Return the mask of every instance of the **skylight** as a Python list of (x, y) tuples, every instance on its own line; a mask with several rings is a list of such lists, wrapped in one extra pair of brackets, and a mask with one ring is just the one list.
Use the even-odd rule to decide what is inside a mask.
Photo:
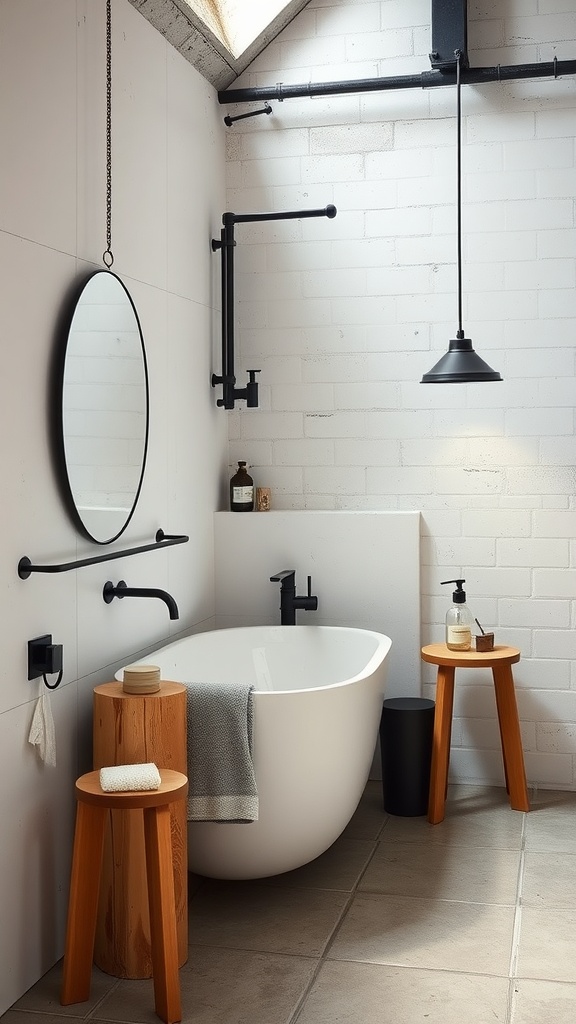
[(235, 58), (239, 57), (260, 35), (289, 4), (288, 0), (185, 0), (190, 7)]

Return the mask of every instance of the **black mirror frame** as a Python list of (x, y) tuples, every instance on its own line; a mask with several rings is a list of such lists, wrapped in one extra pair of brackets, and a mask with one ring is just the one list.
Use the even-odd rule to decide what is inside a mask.
[[(50, 374), (49, 415), (49, 430), (52, 446), (53, 463), (59, 491), (66, 509), (74, 525), (82, 536), (98, 545), (111, 544), (123, 534), (131, 521), (141, 493), (148, 452), (150, 413), (150, 396), (148, 366), (142, 328), (135, 304), (125, 284), (118, 275), (107, 269), (99, 269), (83, 276), (79, 286), (75, 286), (63, 309), (56, 332), (55, 356), (53, 360)], [(120, 530), (113, 536), (102, 541), (92, 535), (86, 526), (76, 505), (67, 466), (63, 422), (64, 374), (71, 326), (77, 306), (90, 280), (102, 273), (110, 275), (118, 281), (130, 302), (139, 333), (142, 356), (146, 397), (146, 418), (141, 470), (139, 480), (130, 511)]]

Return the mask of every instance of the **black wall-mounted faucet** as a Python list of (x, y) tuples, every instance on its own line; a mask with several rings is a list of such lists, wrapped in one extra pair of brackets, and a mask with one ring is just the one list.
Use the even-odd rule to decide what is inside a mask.
[(270, 577), (270, 582), (280, 582), (281, 586), (280, 593), (280, 599), (281, 625), (295, 625), (296, 619), (296, 610), (316, 610), (318, 606), (318, 597), (311, 594), (311, 576), (308, 576), (307, 596), (296, 596), (295, 570), (284, 570)]
[(258, 383), (255, 375), (261, 371), (257, 369), (248, 370), (249, 379), (244, 387), (236, 387), (234, 325), (234, 251), (236, 244), (234, 232), (236, 224), (253, 222), (320, 217), (335, 218), (337, 211), (332, 203), (322, 209), (248, 214), (238, 214), (228, 211), (223, 214), (220, 239), (211, 239), (212, 252), (221, 252), (222, 322), (222, 374), (213, 373), (211, 379), (212, 388), (222, 384), (222, 397), (216, 400), (217, 406), (228, 410), (234, 409), (236, 401), (245, 400), (248, 408), (258, 408)]
[(164, 590), (151, 588), (134, 588), (128, 587), (125, 581), (121, 580), (115, 587), (111, 581), (106, 582), (103, 589), (103, 599), (108, 605), (116, 597), (120, 599), (127, 597), (157, 598), (163, 601), (169, 609), (169, 617), (174, 620), (179, 618), (179, 613), (177, 605), (173, 597)]

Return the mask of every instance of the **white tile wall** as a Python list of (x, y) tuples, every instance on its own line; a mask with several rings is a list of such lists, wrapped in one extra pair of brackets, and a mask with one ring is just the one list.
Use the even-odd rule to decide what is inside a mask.
[[(91, 766), (91, 709), (93, 685), (110, 678), (115, 665), (182, 630), (214, 623), (213, 510), (219, 505), (221, 468), (226, 459), (226, 423), (209, 385), (219, 301), (219, 274), (210, 258), (210, 240), (224, 209), (224, 127), (214, 91), (125, 0), (113, 5), (113, 197), (112, 242), (115, 270), (131, 292), (142, 324), (150, 376), (150, 446), (140, 503), (118, 549), (152, 541), (158, 527), (191, 535), (189, 544), (72, 572), (18, 579), (17, 564), (23, 554), (42, 564), (95, 554), (94, 546), (77, 535), (66, 514), (56, 483), (48, 429), (53, 400), (49, 373), (56, 348), (63, 343), (59, 327), (71, 288), (101, 264), (105, 243), (105, 5), (83, 0), (0, 4), (0, 126), (3, 140), (0, 167), (0, 265), (2, 269), (1, 333), (4, 342), (0, 405), (2, 516), (0, 608), (3, 644), (0, 719), (2, 840), (0, 848), (0, 1015), (62, 955), (74, 816), (73, 780)], [(64, 678), (51, 698), (56, 730), (57, 768), (44, 767), (27, 739), (40, 682), (27, 680), (26, 640), (47, 632), (64, 648)], [(163, 587), (175, 595), (181, 620), (171, 622), (161, 601), (103, 603), (102, 584), (122, 578), (135, 585)]]
[[(254, 365), (260, 364), (269, 404), (262, 416), (231, 415), (233, 455), (251, 461), (256, 481), (273, 486), (274, 508), (422, 509), (423, 640), (440, 639), (447, 600), (439, 580), (465, 575), (470, 602), (502, 642), (520, 645), (523, 657), (515, 670), (519, 688), (537, 696), (520, 707), (530, 781), (543, 786), (576, 787), (575, 706), (542, 698), (575, 687), (574, 656), (576, 449), (574, 442), (576, 290), (575, 82), (567, 79), (523, 81), (463, 88), (463, 162), (464, 322), (478, 352), (504, 374), (503, 384), (427, 388), (418, 381), (446, 349), (456, 327), (455, 95), (452, 89), (388, 91), (360, 95), (359, 109), (349, 96), (273, 102), (274, 114), (268, 121), (239, 122), (228, 134), (228, 164), (237, 211), (252, 209), (254, 183), (281, 202), (288, 199), (281, 174), (290, 159), (290, 183), (298, 197), (295, 159), (300, 161), (300, 187), (340, 208), (335, 221), (303, 223), (302, 231), (250, 232), (251, 266), (242, 270), (240, 287), (247, 306), (267, 292), (260, 325), (238, 310), (241, 343)], [(336, 79), (333, 59), (348, 55), (341, 79), (429, 70), (429, 3), (312, 0), (285, 35), (243, 74), (239, 86)], [(469, 49), (472, 66), (503, 64), (576, 56), (576, 8), (563, 0), (503, 6), (485, 0), (469, 6)], [(503, 782), (500, 751), (478, 757), (473, 746), (496, 734), (492, 688), (483, 686), (482, 734), (473, 726), (479, 714), (473, 703), (462, 707), (462, 728), (454, 730), (453, 777)], [(302, 360), (302, 381), (278, 363), (267, 363), (266, 357), (283, 353)], [(293, 294), (275, 294), (271, 270), (290, 269)], [(258, 463), (263, 440), (272, 438), (272, 465)]]

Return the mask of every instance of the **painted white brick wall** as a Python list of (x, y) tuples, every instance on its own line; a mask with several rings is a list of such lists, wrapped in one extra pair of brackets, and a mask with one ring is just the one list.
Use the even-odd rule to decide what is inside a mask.
[[(529, 781), (544, 786), (576, 789), (576, 543), (576, 443), (574, 439), (576, 298), (575, 162), (576, 82), (570, 78), (463, 88), (464, 323), (477, 351), (504, 375), (503, 384), (426, 387), (418, 381), (446, 349), (456, 327), (455, 90), (411, 90), (274, 102), (272, 116), (238, 122), (228, 132), (228, 208), (238, 212), (338, 205), (337, 218), (241, 226), (236, 233), (238, 367), (261, 366), (262, 408), (230, 414), (230, 461), (247, 458), (257, 484), (272, 486), (275, 509), (422, 509), (422, 641), (441, 639), (448, 596), (439, 581), (465, 575), (471, 608), (502, 642), (519, 645), (523, 657), (515, 669)], [(242, 86), (386, 76), (429, 70), (430, 6), (427, 0), (313, 0), (235, 84)], [(480, 0), (469, 7), (469, 54), (474, 67), (576, 57), (576, 6), (563, 0), (506, 5)], [(482, 674), (475, 682), (460, 679), (451, 771), (455, 778), (503, 783), (492, 688)], [(426, 692), (433, 692), (433, 673), (422, 671)]]

